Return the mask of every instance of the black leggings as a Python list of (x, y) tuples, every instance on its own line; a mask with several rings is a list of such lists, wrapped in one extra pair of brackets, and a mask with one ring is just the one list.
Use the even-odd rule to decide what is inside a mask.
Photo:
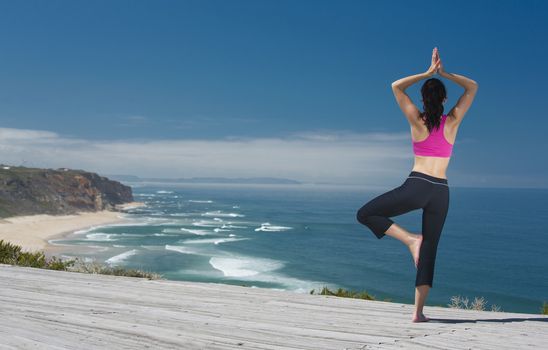
[(422, 223), (422, 233), (423, 239), (420, 250), (415, 286), (427, 284), (432, 288), (437, 247), (448, 211), (449, 201), (449, 188), (447, 179), (435, 177), (421, 172), (412, 171), (402, 185), (376, 197), (360, 208), (357, 213), (357, 220), (368, 227), (379, 239), (385, 236), (385, 233), (394, 222), (389, 217), (397, 216), (418, 209), (423, 208)]

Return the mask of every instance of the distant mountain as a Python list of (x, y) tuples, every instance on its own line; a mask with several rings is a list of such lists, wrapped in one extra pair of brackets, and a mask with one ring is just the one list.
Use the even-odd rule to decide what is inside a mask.
[(94, 173), (81, 170), (63, 169), (46, 169), (19, 167), (13, 167), (5, 165), (0, 165), (0, 217), (5, 217), (19, 215), (48, 214), (68, 214), (83, 211), (113, 210), (117, 204), (121, 204), (133, 201), (132, 188)]
[(136, 176), (130, 175), (104, 175), (110, 179), (118, 181), (127, 182), (139, 182), (143, 181), (142, 179)]
[(235, 178), (213, 177), (204, 177), (182, 178), (142, 178), (131, 175), (108, 175), (109, 178), (125, 182), (149, 182), (172, 183), (216, 183), (220, 184), (224, 183), (237, 184), (301, 184), (301, 182), (295, 180), (280, 178), (261, 177), (245, 178)]

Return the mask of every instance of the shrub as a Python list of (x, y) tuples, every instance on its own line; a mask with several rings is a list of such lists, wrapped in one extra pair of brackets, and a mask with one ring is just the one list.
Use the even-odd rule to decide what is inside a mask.
[(85, 262), (78, 258), (67, 260), (63, 260), (54, 256), (49, 259), (46, 258), (44, 252), (40, 251), (36, 252), (23, 252), (22, 247), (0, 239), (0, 263), (28, 267), (41, 268), (55, 270), (112, 275), (121, 276), (136, 277), (152, 279), (162, 279), (161, 275), (151, 272), (134, 269), (127, 269), (123, 267), (115, 267), (109, 266), (95, 262)]
[(546, 315), (548, 315), (548, 304), (545, 300), (544, 302), (541, 309), (541, 314)]
[(110, 275), (131, 277), (148, 278), (149, 280), (156, 279), (160, 279), (163, 277), (161, 275), (156, 273), (142, 270), (138, 269), (128, 269), (123, 267), (117, 266), (111, 266), (100, 263), (93, 261), (87, 262), (77, 258), (74, 262), (73, 266), (68, 269), (69, 271), (76, 272), (95, 274), (101, 274)]
[[(375, 300), (375, 296), (371, 295), (365, 291), (360, 292), (356, 291), (351, 291), (340, 288), (335, 292), (329, 290), (325, 285), (322, 290), (318, 293), (316, 293), (318, 295), (328, 295), (342, 297), (355, 298), (369, 300)], [(310, 290), (310, 294), (315, 294), (315, 293), (315, 289)]]
[[(486, 311), (486, 307), (487, 303), (483, 297), (475, 297), (473, 302), (471, 304), (468, 298), (459, 296), (451, 296), (451, 303), (447, 305), (451, 308), (464, 309), (473, 310)], [(498, 312), (502, 311), (500, 307), (494, 304), (493, 304), (490, 311)]]
[(0, 239), (0, 263), (20, 266), (60, 270), (67, 270), (65, 269), (73, 263), (69, 261), (64, 262), (54, 257), (48, 260), (42, 251), (36, 252), (23, 252), (22, 247)]
[(9, 264), (14, 264), (17, 260), (18, 255), (21, 253), (21, 247), (18, 246), (10, 243), (3, 240), (0, 240), (0, 263)]

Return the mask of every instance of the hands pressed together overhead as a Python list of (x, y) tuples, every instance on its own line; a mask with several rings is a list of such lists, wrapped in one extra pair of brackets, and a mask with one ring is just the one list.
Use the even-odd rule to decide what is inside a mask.
[(437, 73), (441, 75), (444, 71), (440, 56), (439, 57), (439, 52), (437, 47), (436, 46), (433, 50), (432, 55), (431, 64), (429, 68), (426, 73), (430, 76), (431, 76)]

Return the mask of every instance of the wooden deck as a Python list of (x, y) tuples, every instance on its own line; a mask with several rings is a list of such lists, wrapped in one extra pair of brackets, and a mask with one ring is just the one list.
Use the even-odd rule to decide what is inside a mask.
[(0, 265), (0, 349), (267, 349), (427, 349), (546, 349), (548, 345), (548, 316), (541, 315), (463, 310), (425, 306), (425, 314), (434, 319), (426, 323), (411, 323), (413, 305), (304, 294), (218, 284), (166, 281), (151, 281), (143, 279), (53, 271)]

